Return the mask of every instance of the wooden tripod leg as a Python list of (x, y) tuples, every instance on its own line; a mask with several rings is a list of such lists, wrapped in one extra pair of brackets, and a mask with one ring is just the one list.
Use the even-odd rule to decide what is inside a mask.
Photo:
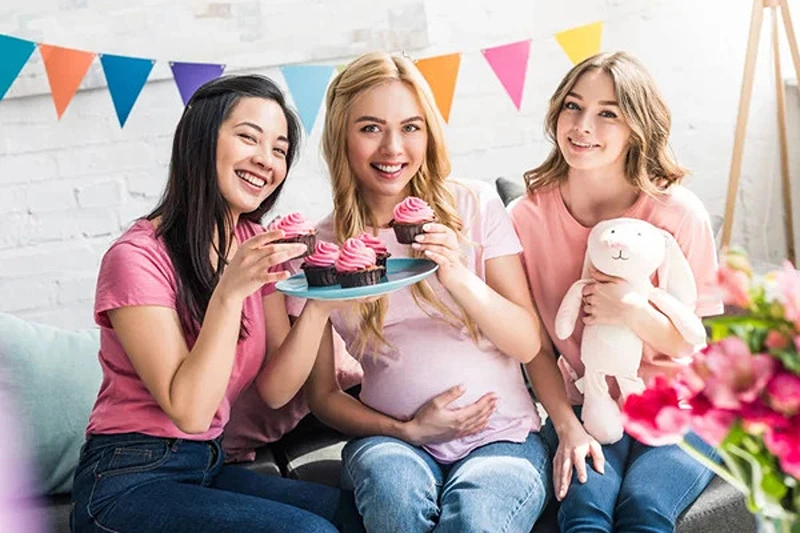
[(772, 7), (772, 39), (777, 99), (777, 120), (779, 133), (780, 159), (782, 182), (782, 189), (784, 209), (784, 218), (787, 255), (790, 262), (796, 265), (794, 230), (792, 210), (787, 131), (786, 109), (785, 92), (783, 82), (779, 45), (778, 18), (780, 14), (777, 7)]
[(800, 82), (800, 52), (798, 49), (797, 41), (792, 22), (787, 0), (779, 0), (784, 26), (794, 66), (796, 79)]
[(741, 171), (741, 164), (750, 103), (752, 91), (757, 53), (763, 16), (763, 0), (754, 0), (752, 10), (751, 21), (739, 107), (737, 121), (727, 195), (721, 242), (722, 246), (726, 247), (730, 244), (731, 232), (735, 205)]

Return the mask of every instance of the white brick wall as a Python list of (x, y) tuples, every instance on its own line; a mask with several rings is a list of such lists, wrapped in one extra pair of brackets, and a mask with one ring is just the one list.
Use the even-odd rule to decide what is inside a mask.
[[(152, 0), (134, 5), (96, 0), (16, 0), (0, 8), (0, 32), (36, 41), (96, 51), (159, 59), (123, 130), (119, 128), (98, 59), (60, 122), (57, 118), (37, 52), (0, 105), (0, 310), (69, 328), (92, 325), (91, 309), (96, 268), (109, 243), (135, 218), (152, 209), (165, 183), (172, 132), (183, 107), (165, 60), (227, 62), (230, 71), (257, 71), (284, 83), (276, 66), (293, 62), (338, 64), (373, 48), (406, 49), (414, 57), (464, 51), (447, 134), (456, 175), (487, 180), (503, 175), (516, 178), (543, 158), (550, 148), (543, 138), (542, 123), (548, 98), (570, 63), (552, 36), (556, 32), (599, 20), (604, 21), (603, 49), (627, 49), (645, 60), (671, 105), (674, 118), (673, 147), (680, 160), (696, 174), (688, 183), (714, 214), (723, 214), (751, 3), (720, 0), (567, 0), (548, 2), (453, 0), (228, 0)], [(733, 237), (759, 259), (779, 261), (784, 255), (773, 75), (768, 24), (764, 26)], [(276, 209), (281, 212), (298, 209), (316, 220), (330, 209), (330, 192), (318, 148), (322, 111)], [(528, 38), (534, 40), (521, 111), (516, 110), (480, 53), (481, 48)], [(800, 163), (796, 158), (798, 134), (793, 135), (793, 172), (795, 184), (800, 182)], [(791, 114), (798, 117), (800, 97), (790, 95)], [(783, 49), (785, 75), (793, 76), (787, 50)], [(800, 0), (789, 0), (796, 19), (800, 18)]]

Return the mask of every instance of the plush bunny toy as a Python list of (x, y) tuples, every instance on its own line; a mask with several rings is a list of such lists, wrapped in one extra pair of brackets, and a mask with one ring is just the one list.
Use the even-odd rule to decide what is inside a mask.
[[(617, 218), (598, 223), (590, 232), (584, 264), (582, 279), (575, 282), (564, 296), (555, 320), (555, 334), (560, 339), (565, 339), (572, 334), (582, 306), (582, 289), (591, 279), (587, 271), (590, 264), (603, 273), (627, 280), (633, 290), (641, 294), (670, 319), (686, 340), (694, 346), (703, 346), (705, 339), (705, 331), (701, 321), (694, 313), (697, 293), (693, 274), (687, 261), (674, 238), (667, 232), (639, 219)], [(623, 429), (619, 405), (610, 396), (605, 376), (616, 377), (623, 398), (632, 393), (642, 392), (644, 385), (638, 374), (644, 343), (633, 331), (625, 326), (592, 324), (584, 327), (581, 343), (581, 359), (585, 368), (584, 377), (575, 384), (584, 395), (582, 417), (586, 431), (603, 444), (616, 442), (622, 437)], [(652, 275), (657, 270), (659, 288), (654, 288), (650, 280)]]

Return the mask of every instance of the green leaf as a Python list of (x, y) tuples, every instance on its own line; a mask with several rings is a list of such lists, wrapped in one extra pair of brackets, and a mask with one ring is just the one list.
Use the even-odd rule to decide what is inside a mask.
[(795, 350), (787, 349), (780, 350), (774, 350), (770, 351), (770, 354), (780, 360), (784, 367), (789, 371), (797, 375), (800, 375), (800, 355)]

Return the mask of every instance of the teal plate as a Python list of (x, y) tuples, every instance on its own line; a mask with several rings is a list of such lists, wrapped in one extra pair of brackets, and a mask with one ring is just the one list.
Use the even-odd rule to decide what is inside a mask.
[(387, 263), (387, 273), (378, 284), (358, 287), (344, 288), (337, 284), (325, 287), (309, 287), (304, 273), (297, 274), (276, 284), (276, 289), (287, 295), (300, 298), (324, 300), (344, 300), (376, 296), (391, 292), (415, 283), (425, 278), (434, 272), (439, 267), (435, 262), (425, 259), (401, 258), (396, 259), (388, 258)]

